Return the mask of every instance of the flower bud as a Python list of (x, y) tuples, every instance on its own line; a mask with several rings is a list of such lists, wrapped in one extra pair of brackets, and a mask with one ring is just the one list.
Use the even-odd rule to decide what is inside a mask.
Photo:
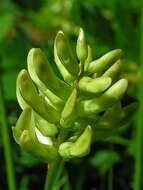
[(93, 59), (92, 54), (92, 50), (90, 46), (88, 44), (88, 53), (87, 57), (85, 61), (84, 68), (85, 73), (86, 72), (89, 64), (92, 60)]
[(62, 126), (62, 127), (67, 128), (71, 127), (73, 124), (74, 119), (75, 121), (75, 109), (77, 94), (77, 90), (74, 88), (65, 105), (61, 114), (61, 118), (60, 123)]
[(83, 91), (91, 93), (100, 93), (104, 91), (110, 86), (112, 79), (109, 77), (101, 77), (93, 79), (89, 77), (83, 77), (82, 79), (81, 77), (81, 81), (80, 79), (78, 86), (79, 84), (79, 88), (82, 92)]
[(90, 152), (91, 141), (92, 137), (92, 131), (91, 126), (87, 126), (84, 131), (81, 135), (71, 147), (70, 150), (70, 155), (74, 157), (82, 157), (86, 155)]
[(74, 136), (73, 136), (67, 139), (68, 142), (75, 142), (77, 140), (78, 136), (76, 135)]
[(121, 99), (127, 89), (128, 85), (128, 81), (125, 79), (121, 79), (118, 81), (109, 88), (104, 94), (104, 96), (108, 96), (111, 97), (109, 96), (113, 97), (118, 100)]
[(52, 145), (45, 144), (40, 141), (38, 141), (35, 130), (36, 130), (34, 113), (33, 112), (31, 108), (28, 108), (24, 110), (21, 115), (17, 122), (15, 127), (13, 127), (13, 134), (17, 143), (26, 151), (46, 162), (50, 162), (56, 159), (57, 157), (57, 152), (54, 146)]
[(79, 102), (78, 107), (78, 111), (79, 115), (83, 115), (84, 116), (89, 114), (93, 114), (99, 113), (105, 110), (114, 105), (117, 101), (121, 99), (125, 92), (127, 88), (128, 84), (127, 80), (125, 79), (121, 79), (118, 81), (113, 85), (102, 95), (96, 98), (90, 100), (86, 100)]
[(63, 32), (61, 31), (59, 31), (55, 39), (54, 47), (54, 51), (55, 61), (65, 81), (70, 82), (74, 80), (77, 75), (79, 71), (79, 66), (72, 54), (71, 50), (69, 46), (66, 38)]
[(55, 136), (58, 132), (58, 131), (57, 127), (53, 124), (50, 123), (38, 116), (37, 120), (36, 121), (36, 126), (38, 130), (39, 128), (39, 130), (42, 134), (42, 135), (47, 137), (51, 137)]
[(16, 96), (19, 104), (22, 110), (26, 109), (26, 108), (30, 107), (27, 103), (23, 98), (20, 92), (19, 85), (19, 81), (17, 77), (16, 88)]
[[(35, 116), (37, 120), (37, 127), (44, 136), (52, 136), (56, 135), (58, 131), (56, 126), (55, 125), (50, 123), (45, 120), (41, 119), (43, 118), (41, 117), (35, 112)], [(17, 91), (16, 89), (17, 94), (17, 98), (20, 105), (23, 110), (27, 108), (31, 108), (30, 107), (24, 100), (21, 95), (17, 84)]]
[(87, 126), (84, 131), (77, 139), (75, 142), (65, 142), (60, 145), (59, 149), (59, 153), (62, 157), (67, 158), (79, 158), (84, 156), (88, 154), (90, 150), (92, 135), (92, 130), (90, 126)]
[(115, 62), (109, 69), (104, 72), (103, 76), (107, 76), (113, 78), (111, 79), (115, 79), (118, 75), (120, 71), (121, 65), (121, 61), (119, 60)]
[(54, 146), (42, 144), (37, 141), (33, 141), (30, 136), (28, 130), (24, 130), (21, 136), (20, 141), (20, 146), (27, 152), (38, 158), (44, 162), (49, 163), (57, 159), (58, 155), (55, 147)]
[[(51, 67), (46, 57), (43, 53), (40, 48), (33, 48), (29, 51), (27, 59), (28, 66), (28, 70), (31, 77), (35, 82), (36, 77), (35, 75), (44, 83), (46, 87), (51, 89), (51, 88), (55, 89), (59, 88), (59, 84), (58, 80)], [(47, 74), (48, 72), (48, 76)]]
[(70, 149), (73, 144), (72, 142), (66, 142), (62, 143), (59, 147), (59, 150), (58, 151), (60, 155), (64, 158), (69, 159), (73, 157), (70, 155)]
[(115, 62), (120, 58), (122, 54), (122, 50), (118, 49), (117, 50), (113, 50), (106, 54), (100, 58), (96, 60), (91, 62), (88, 67), (87, 70), (87, 72), (92, 74), (93, 73), (102, 73), (106, 71), (104, 70), (106, 70)]
[[(28, 64), (28, 70), (32, 79), (37, 85), (41, 92), (42, 93), (46, 96), (47, 96), (49, 100), (53, 103), (53, 107), (54, 106), (58, 109), (63, 106), (65, 98), (66, 100), (69, 95), (70, 91), (70, 90), (69, 86), (65, 83), (56, 77), (51, 68), (46, 58), (42, 52), (39, 48), (35, 48), (31, 49), (28, 55), (28, 60), (27, 58)], [(63, 89), (63, 93), (61, 95), (61, 88)], [(48, 76), (47, 74), (48, 72)]]
[(16, 125), (17, 126), (12, 128), (14, 137), (17, 143), (19, 144), (20, 142), (20, 137), (22, 133), (24, 130), (29, 129), (28, 127), (30, 127), (26, 124), (29, 124), (31, 119), (31, 114), (32, 112), (31, 108), (28, 108), (24, 110), (23, 111), (20, 116), (16, 124)]
[(17, 80), (18, 82), (18, 87), (22, 97), (23, 97), (24, 101), (28, 104), (40, 115), (48, 121), (52, 123), (56, 123), (59, 119), (60, 116), (58, 112), (50, 105), (41, 98), (38, 94), (37, 90), (29, 76), (26, 70), (22, 70), (19, 75)]
[(86, 40), (84, 32), (82, 28), (80, 28), (79, 35), (77, 41), (76, 51), (78, 59), (82, 62), (84, 62), (87, 57), (88, 53), (88, 47), (86, 43)]

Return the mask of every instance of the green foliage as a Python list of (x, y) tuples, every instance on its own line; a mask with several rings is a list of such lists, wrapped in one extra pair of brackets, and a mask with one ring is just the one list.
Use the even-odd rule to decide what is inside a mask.
[(5, 2), (3, 3), (2, 1), (0, 9), (1, 15), (1, 19), (0, 26), (1, 30), (0, 35), (0, 41), (2, 41), (11, 29), (13, 26), (14, 25), (18, 10), (14, 4), (9, 2)]
[(113, 151), (107, 150), (104, 150), (96, 152), (96, 155), (95, 153), (94, 157), (91, 158), (90, 162), (92, 166), (98, 168), (100, 172), (102, 175), (106, 173), (113, 165), (119, 162), (120, 162), (121, 158), (120, 158), (119, 154)]
[[(42, 165), (40, 162), (29, 155), (23, 153), (17, 146), (13, 140), (12, 134), (10, 126), (14, 125), (21, 111), (17, 104), (15, 92), (16, 86), (15, 79), (20, 70), (26, 67), (26, 57), (28, 52), (31, 47), (40, 47), (45, 53), (54, 71), (58, 77), (62, 78), (57, 68), (53, 63), (53, 42), (58, 30), (63, 30), (68, 36), (73, 52), (75, 54), (75, 43), (79, 28), (80, 26), (84, 29), (88, 42), (93, 50), (93, 57), (97, 59), (104, 54), (112, 49), (119, 48), (123, 50), (123, 62), (121, 66), (123, 73), (120, 77), (128, 79), (129, 83), (127, 94), (124, 99), (123, 105), (127, 104), (137, 97), (137, 88), (140, 80), (139, 61), (139, 35), (140, 1), (131, 1), (127, 3), (122, 0), (90, 0), (86, 1), (78, 0), (41, 0), (37, 1), (11, 0), (4, 0), (0, 2), (0, 81), (5, 104), (5, 108), (7, 115), (7, 120), (11, 143), (12, 155), (14, 160), (16, 176), (18, 176), (17, 185), (17, 189), (26, 189), (25, 190), (37, 188), (41, 189), (43, 187), (45, 172), (39, 172)], [(115, 163), (115, 167), (118, 167), (118, 170), (114, 170), (114, 175), (113, 180), (116, 184), (114, 188), (119, 189), (129, 189), (129, 184), (133, 183), (132, 177), (135, 153), (135, 125), (137, 121), (135, 116), (134, 123), (130, 122), (128, 126), (119, 129), (118, 136), (114, 136), (106, 141), (114, 144), (114, 153), (118, 149), (118, 153), (122, 159)], [(6, 175), (5, 171), (4, 146), (3, 141), (0, 139), (0, 168), (1, 172), (0, 177), (0, 189), (7, 189), (7, 184), (5, 181)], [(100, 189), (100, 177), (95, 177), (98, 175), (95, 168), (86, 179), (87, 180), (81, 178), (81, 184), (85, 181), (89, 181), (91, 184), (83, 185), (82, 189)], [(69, 175), (70, 186), (75, 189), (73, 181), (76, 181), (75, 173), (70, 167), (66, 165), (69, 173), (64, 175)], [(96, 145), (95, 150), (99, 148), (100, 152), (108, 149), (110, 153), (110, 146), (108, 147), (106, 142)], [(77, 172), (80, 177), (83, 165), (86, 165), (88, 159), (92, 159), (92, 153), (83, 163), (78, 159), (78, 164), (82, 163)], [(77, 165), (73, 163), (73, 168), (77, 170)], [(0, 138), (2, 139), (2, 133), (0, 127)], [(20, 160), (27, 162), (24, 165)], [(103, 184), (104, 188), (107, 189), (105, 184)], [(0, 117), (0, 124), (2, 127), (1, 119)], [(90, 166), (85, 166), (91, 170)], [(62, 176), (58, 180), (59, 184)], [(65, 183), (65, 179), (60, 183)], [(95, 185), (95, 180), (98, 181)]]

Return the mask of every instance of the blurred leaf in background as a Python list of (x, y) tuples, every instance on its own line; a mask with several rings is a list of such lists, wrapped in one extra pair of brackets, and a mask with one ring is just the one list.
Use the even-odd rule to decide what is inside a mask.
[(112, 166), (113, 164), (118, 163), (121, 159), (118, 153), (115, 152), (110, 150), (104, 150), (96, 152), (95, 156), (91, 158), (90, 162), (93, 167), (97, 167), (99, 170), (101, 174), (103, 174), (109, 170)]

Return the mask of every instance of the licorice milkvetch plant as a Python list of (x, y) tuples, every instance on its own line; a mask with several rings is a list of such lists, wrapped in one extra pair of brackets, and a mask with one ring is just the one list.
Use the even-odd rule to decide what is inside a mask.
[[(62, 159), (71, 159), (83, 157), (90, 153), (91, 144), (97, 141), (101, 141), (110, 136), (120, 127), (125, 124), (133, 113), (136, 107), (135, 102), (123, 107), (121, 101), (127, 89), (128, 83), (127, 79), (120, 79), (119, 76), (121, 65), (122, 50), (118, 49), (110, 51), (101, 57), (93, 61), (91, 47), (86, 42), (84, 31), (80, 29), (76, 47), (77, 58), (73, 55), (65, 35), (62, 31), (58, 31), (54, 44), (54, 54), (55, 62), (63, 78), (63, 80), (57, 77), (43, 52), (38, 48), (34, 48), (30, 50), (27, 60), (28, 64), (28, 70), (23, 70), (19, 73), (16, 84), (17, 88), (16, 93), (19, 104), (23, 110), (17, 122), (15, 127), (12, 128), (15, 140), (23, 149), (37, 157), (41, 160), (49, 164), (49, 179), (54, 174), (50, 174), (50, 165), (53, 169), (55, 163)], [(47, 183), (47, 189), (52, 188), (52, 184), (51, 179)]]

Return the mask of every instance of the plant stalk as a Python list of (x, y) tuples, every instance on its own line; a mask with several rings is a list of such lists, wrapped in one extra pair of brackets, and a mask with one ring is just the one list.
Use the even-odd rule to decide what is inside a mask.
[(140, 1), (141, 5), (141, 9), (140, 26), (140, 67), (141, 79), (139, 87), (139, 107), (137, 119), (136, 134), (136, 146), (135, 163), (135, 167), (134, 184), (134, 190), (141, 190), (142, 188), (142, 172), (143, 164), (142, 166), (143, 152), (143, 147), (142, 149), (143, 141), (143, 1)]
[(57, 160), (50, 164), (48, 164), (47, 174), (46, 177), (44, 190), (53, 190), (53, 186), (55, 178), (56, 178), (56, 174), (58, 169), (59, 163), (60, 165), (61, 158), (58, 158)]
[(0, 120), (1, 128), (0, 126), (1, 130), (2, 138), (4, 154), (5, 158), (6, 166), (7, 175), (8, 187), (9, 190), (16, 190), (15, 176), (14, 172), (12, 156), (11, 149), (9, 133), (8, 128), (6, 116), (5, 105), (4, 107), (4, 102), (2, 94), (2, 90), (0, 87)]
[(109, 171), (108, 176), (108, 190), (113, 190), (113, 166), (112, 166)]
[[(55, 161), (49, 164), (48, 163), (47, 173), (46, 177), (44, 190), (53, 190), (53, 185), (56, 178), (57, 173), (58, 173), (57, 171), (61, 161), (62, 161), (61, 157), (59, 156)], [(61, 143), (67, 138), (68, 134), (68, 132), (64, 130), (61, 130), (60, 134), (59, 134), (56, 146), (57, 148), (57, 150), (60, 144)]]

